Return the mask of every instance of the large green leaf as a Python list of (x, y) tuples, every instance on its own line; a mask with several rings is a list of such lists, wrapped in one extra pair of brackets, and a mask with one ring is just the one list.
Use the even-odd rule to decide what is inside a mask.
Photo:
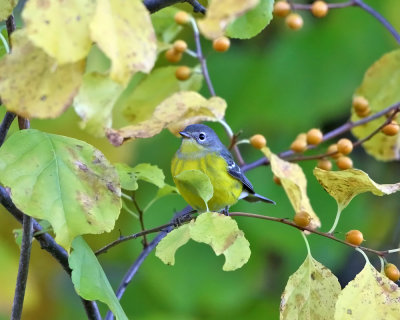
[[(371, 114), (376, 113), (396, 103), (400, 102), (400, 49), (385, 54), (368, 69), (365, 74), (362, 83), (355, 93), (355, 96), (361, 96), (367, 99), (371, 110)], [(362, 144), (367, 152), (379, 160), (387, 161), (400, 159), (400, 145), (399, 134), (392, 136), (388, 136), (380, 132)], [(386, 120), (385, 116), (364, 124), (364, 125), (353, 128), (352, 132), (356, 137), (360, 139), (364, 138), (370, 134)], [(352, 116), (350, 120), (355, 121), (360, 119), (352, 108)], [(396, 118), (400, 118), (397, 114)]]
[(115, 170), (100, 151), (83, 141), (30, 129), (14, 133), (4, 144), (0, 150), (0, 182), (11, 189), (11, 197), (16, 206), (27, 214), (33, 217), (50, 221), (56, 235), (56, 241), (68, 250), (72, 241), (76, 236), (89, 233), (96, 234), (111, 231), (118, 216), (121, 208), (120, 187), (118, 176)]
[(263, 30), (269, 23), (272, 19), (272, 15), (274, 0), (260, 0), (259, 4), (253, 9), (249, 11), (242, 16), (233, 21), (227, 28), (226, 35), (232, 38), (247, 39), (255, 36)]
[(106, 275), (103, 270), (96, 257), (91, 249), (82, 237), (77, 237), (72, 244), (73, 251), (69, 257), (69, 265), (72, 270), (72, 274), (71, 277), (76, 291), (81, 297), (87, 300), (98, 300), (107, 304), (110, 309), (118, 320), (128, 320), (108, 280)]
[(304, 262), (294, 274), (290, 276), (281, 298), (280, 311), (280, 320), (305, 319), (317, 319), (326, 320), (333, 319), (335, 308), (335, 304), (341, 289), (340, 285), (337, 279), (330, 270), (317, 261), (309, 254)]

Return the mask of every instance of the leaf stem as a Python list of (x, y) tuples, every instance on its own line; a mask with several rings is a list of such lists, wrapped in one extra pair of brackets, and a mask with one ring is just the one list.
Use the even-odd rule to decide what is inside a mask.
[(335, 230), (339, 221), (341, 214), (342, 210), (340, 206), (338, 205), (337, 213), (333, 224), (331, 228), (328, 232), (329, 234), (333, 234), (333, 233)]
[(303, 238), (305, 242), (308, 254), (309, 255), (311, 256), (311, 252), (308, 240), (307, 239), (307, 235), (306, 237), (305, 233), (300, 231)]
[(33, 222), (31, 217), (24, 214), (22, 223), (23, 227), (22, 240), (17, 279), (11, 315), (11, 320), (17, 320), (21, 319), (22, 312), (26, 286), (28, 274), (31, 249), (33, 232)]
[(381, 265), (381, 269), (380, 272), (383, 273), (384, 273), (384, 268), (385, 262), (383, 257), (379, 256), (378, 256), (380, 260)]
[(363, 250), (359, 247), (357, 247), (356, 250), (357, 251), (361, 253), (364, 257), (366, 261), (366, 263), (370, 263), (370, 262), (367, 256)]
[(397, 249), (392, 249), (388, 250), (388, 254), (399, 252), (400, 252), (400, 248), (395, 248)]
[(0, 37), (1, 41), (3, 44), (7, 54), (11, 53), (10, 52), (10, 48), (7, 41), (1, 32), (0, 33)]

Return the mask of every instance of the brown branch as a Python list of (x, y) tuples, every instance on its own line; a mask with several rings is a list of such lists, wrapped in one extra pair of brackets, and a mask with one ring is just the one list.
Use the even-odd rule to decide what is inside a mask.
[[(135, 207), (138, 212), (139, 216), (139, 221), (141, 226), (141, 230), (143, 231), (145, 230), (144, 221), (144, 214), (140, 207), (139, 206), (136, 200), (135, 195), (132, 195), (131, 198)], [(148, 246), (148, 242), (146, 236), (146, 234), (143, 234), (143, 238), (142, 243), (144, 248), (146, 248)]]

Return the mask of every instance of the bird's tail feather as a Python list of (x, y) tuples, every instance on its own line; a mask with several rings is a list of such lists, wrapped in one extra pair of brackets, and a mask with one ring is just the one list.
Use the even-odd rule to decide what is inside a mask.
[(272, 200), (260, 195), (255, 193), (253, 194), (250, 193), (245, 197), (242, 199), (245, 200), (249, 202), (256, 202), (260, 201), (273, 204), (275, 205), (276, 204), (275, 201)]

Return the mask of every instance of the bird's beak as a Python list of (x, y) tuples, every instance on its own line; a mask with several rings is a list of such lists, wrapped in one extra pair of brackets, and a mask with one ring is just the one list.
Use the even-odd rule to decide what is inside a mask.
[(187, 132), (183, 131), (179, 132), (179, 134), (184, 138), (190, 138), (190, 136)]

